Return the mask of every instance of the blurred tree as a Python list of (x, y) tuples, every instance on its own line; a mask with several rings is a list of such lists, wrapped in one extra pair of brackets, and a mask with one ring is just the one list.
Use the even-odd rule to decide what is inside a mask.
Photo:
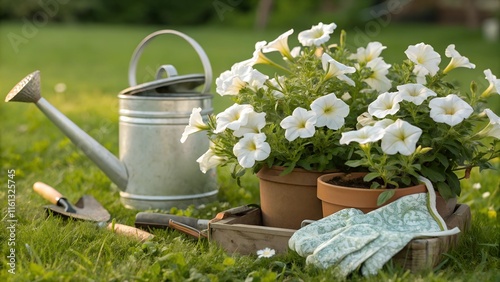
[(256, 23), (256, 27), (259, 29), (265, 29), (266, 26), (272, 9), (273, 4), (273, 0), (260, 0), (258, 5), (257, 12)]

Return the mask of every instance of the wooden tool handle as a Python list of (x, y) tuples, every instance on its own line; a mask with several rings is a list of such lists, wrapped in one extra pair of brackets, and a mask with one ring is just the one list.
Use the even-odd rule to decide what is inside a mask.
[(40, 182), (36, 182), (33, 186), (33, 190), (39, 194), (44, 198), (52, 203), (57, 205), (59, 199), (63, 198), (64, 196), (54, 188), (44, 183)]
[(111, 223), (106, 227), (116, 233), (128, 236), (134, 237), (140, 241), (141, 242), (143, 242), (150, 239), (154, 237), (154, 235), (150, 233), (140, 229), (126, 225), (114, 223)]

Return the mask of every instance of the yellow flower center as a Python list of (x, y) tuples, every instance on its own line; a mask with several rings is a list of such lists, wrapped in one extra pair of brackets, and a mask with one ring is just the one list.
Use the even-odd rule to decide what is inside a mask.
[(454, 108), (452, 107), (447, 107), (449, 108), (445, 108), (445, 114), (448, 115), (454, 115), (456, 112)]
[(315, 38), (319, 38), (324, 35), (324, 34), (323, 30), (316, 30), (313, 35), (314, 35)]
[(413, 91), (409, 91), (409, 95), (413, 97), (415, 97), (419, 96), (419, 92), (415, 90), (411, 90)]
[(257, 148), (256, 144), (254, 143), (256, 142), (249, 142), (248, 145), (247, 149), (250, 151), (255, 151)]
[(324, 108), (324, 112), (325, 114), (329, 114), (333, 112), (334, 110), (334, 108), (330, 106), (331, 107), (328, 107)]

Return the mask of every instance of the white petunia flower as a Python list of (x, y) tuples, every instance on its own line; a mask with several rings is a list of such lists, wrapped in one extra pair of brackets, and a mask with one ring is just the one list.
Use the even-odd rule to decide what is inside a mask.
[(265, 56), (263, 52), (264, 48), (268, 45), (266, 41), (258, 41), (255, 45), (255, 50), (254, 50), (252, 58), (249, 59), (242, 62), (240, 63), (242, 63), (249, 66), (253, 66), (257, 64), (269, 64), (271, 63), (270, 59)]
[(380, 127), (369, 126), (365, 126), (358, 130), (353, 131), (343, 132), (340, 140), (340, 144), (344, 145), (344, 144), (348, 145), (351, 142), (356, 142), (360, 144), (372, 143), (382, 139), (385, 133), (384, 129)]
[(445, 53), (446, 57), (452, 58), (451, 59), (451, 60), (447, 67), (443, 70), (443, 73), (447, 73), (453, 69), (460, 67), (469, 68), (469, 69), (473, 69), (475, 68), (475, 64), (470, 63), (468, 58), (464, 56), (461, 56), (459, 52), (455, 50), (455, 45), (451, 44), (446, 48)]
[(396, 113), (400, 108), (399, 102), (403, 101), (398, 92), (386, 92), (379, 95), (376, 100), (369, 104), (368, 109), (368, 113), (373, 116), (380, 118), (383, 118), (388, 115), (392, 115)]
[(432, 99), (429, 103), (430, 113), (431, 118), (435, 121), (441, 123), (445, 123), (451, 126), (454, 126), (460, 123), (467, 118), (473, 113), (473, 109), (470, 105), (454, 94), (451, 94), (447, 96), (442, 98), (436, 98)]
[(275, 255), (275, 250), (266, 247), (266, 248), (257, 251), (258, 258), (269, 258)]
[(291, 52), (290, 52), (292, 57), (294, 58), (300, 55), (301, 53), (301, 47), (299, 46), (295, 46), (297, 47), (292, 48)]
[(352, 97), (348, 92), (344, 92), (344, 93), (341, 97), (341, 98), (343, 101), (347, 101), (351, 99)]
[(244, 105), (234, 104), (223, 112), (217, 114), (216, 119), (217, 124), (216, 129), (213, 133), (218, 133), (222, 132), (227, 128), (234, 130), (238, 130), (242, 126), (247, 124), (248, 118), (248, 114), (253, 111), (253, 106), (246, 104)]
[(248, 113), (247, 119), (247, 123), (243, 125), (241, 125), (239, 129), (235, 130), (233, 134), (237, 137), (240, 137), (247, 133), (260, 133), (260, 130), (265, 126), (266, 122), (265, 118), (266, 114), (265, 112), (258, 113), (253, 111), (252, 111)]
[(357, 117), (357, 121), (356, 128), (359, 129), (363, 127), (370, 126), (374, 125), (376, 122), (373, 118), (368, 112), (364, 112)]
[(408, 84), (397, 86), (398, 91), (399, 89), (399, 94), (403, 100), (411, 102), (417, 105), (421, 105), (427, 98), (433, 96), (437, 96), (437, 94), (433, 91), (426, 87), (421, 84), (415, 84), (412, 83)]
[(234, 64), (231, 68), (231, 70), (223, 72), (216, 80), (216, 90), (221, 96), (230, 95), (238, 95), (242, 88), (249, 87), (255, 90), (263, 86), (265, 82), (268, 78), (268, 76), (261, 73), (250, 66), (245, 64), (244, 62)]
[(498, 78), (494, 75), (493, 74), (490, 69), (486, 69), (488, 70), (484, 70), (485, 78), (488, 80), (489, 84), (488, 88), (486, 89), (482, 95), (485, 95), (491, 93), (493, 94), (494, 93), (500, 94), (500, 79), (496, 79)]
[(342, 127), (345, 122), (344, 118), (349, 114), (349, 106), (343, 101), (335, 96), (336, 95), (332, 93), (327, 95), (320, 97), (313, 101), (311, 105), (311, 110), (316, 113), (317, 121), (315, 125), (317, 127), (327, 126), (330, 129), (336, 130)]
[(435, 52), (432, 46), (422, 43), (414, 45), (410, 45), (405, 52), (407, 56), (415, 65), (413, 72), (417, 77), (417, 82), (423, 84), (427, 83), (425, 77), (429, 73), (432, 77), (436, 74), (439, 69), (439, 64), (441, 60), (439, 53)]
[(383, 139), (382, 137), (381, 146), (382, 150), (387, 154), (392, 155), (398, 153), (402, 154), (407, 156), (412, 154), (416, 150), (416, 145), (422, 133), (421, 129), (405, 121), (399, 119), (391, 125), (385, 128), (385, 133)]
[(244, 168), (249, 168), (253, 167), (256, 161), (261, 161), (266, 159), (269, 155), (271, 151), (270, 145), (265, 141), (267, 136), (263, 133), (246, 133), (238, 142), (233, 148), (233, 153), (237, 158), (240, 165)]
[(187, 139), (189, 135), (203, 130), (208, 129), (208, 127), (203, 121), (203, 119), (201, 115), (201, 111), (202, 111), (201, 107), (197, 107), (199, 108), (193, 108), (190, 116), (188, 125), (186, 126), (184, 131), (180, 140), (181, 143), (184, 143)]
[(369, 78), (362, 80), (365, 82), (373, 89), (381, 93), (389, 90), (392, 86), (391, 81), (387, 77), (388, 72), (389, 74), (389, 69), (391, 65), (384, 62), (382, 58), (379, 57), (372, 60), (367, 63), (367, 67), (371, 69), (372, 73)]
[(283, 57), (290, 59), (293, 58), (293, 57), (289, 48), (288, 43), (288, 38), (294, 31), (295, 30), (291, 29), (290, 30), (286, 32), (279, 36), (279, 37), (262, 48), (262, 52), (266, 53), (274, 51), (279, 51)]
[(215, 153), (210, 147), (209, 150), (197, 159), (196, 162), (198, 162), (200, 167), (200, 170), (204, 173), (205, 173), (212, 168), (214, 168), (221, 164), (225, 161), (225, 158), (215, 155)]
[(315, 132), (316, 114), (312, 111), (307, 111), (306, 109), (298, 107), (293, 111), (292, 115), (285, 118), (281, 121), (280, 126), (287, 131), (285, 131), (285, 137), (289, 142), (294, 141), (297, 137), (304, 138), (308, 138), (313, 136)]
[(369, 42), (366, 48), (362, 47), (357, 48), (357, 53), (355, 54), (350, 55), (349, 59), (355, 59), (360, 63), (367, 63), (379, 57), (382, 51), (388, 47), (384, 46), (379, 42)]
[(231, 69), (224, 72), (216, 79), (216, 92), (222, 96), (229, 95), (238, 95), (240, 90), (248, 84), (241, 78), (245, 75), (246, 71), (251, 69), (251, 66), (245, 66), (238, 63), (233, 65)]
[(323, 68), (326, 72), (325, 79), (328, 79), (332, 77), (336, 77), (341, 80), (347, 82), (350, 86), (355, 86), (355, 82), (344, 74), (349, 73), (353, 73), (357, 70), (353, 67), (350, 67), (340, 63), (327, 54), (323, 52), (322, 59), (322, 64)]
[(298, 39), (300, 43), (304, 46), (319, 46), (326, 42), (330, 39), (330, 34), (332, 34), (337, 26), (333, 23), (326, 25), (321, 22), (317, 25), (311, 27), (313, 28), (303, 31), (298, 34)]
[(388, 119), (382, 119), (384, 120), (380, 120), (376, 122), (373, 126), (375, 127), (379, 127), (380, 128), (385, 129), (390, 125), (392, 125), (395, 121), (396, 120)]
[(488, 136), (500, 139), (500, 117), (495, 114), (494, 112), (489, 109), (485, 109), (483, 113), (487, 115), (490, 121), (481, 131), (476, 134), (477, 135), (481, 137), (486, 137)]

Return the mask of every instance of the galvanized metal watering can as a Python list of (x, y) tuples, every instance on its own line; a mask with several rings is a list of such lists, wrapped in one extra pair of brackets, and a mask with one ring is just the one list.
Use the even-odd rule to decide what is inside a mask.
[[(193, 135), (183, 145), (179, 142), (193, 108), (202, 107), (201, 115), (206, 119), (212, 111), (212, 95), (209, 93), (212, 79), (212, 70), (207, 56), (199, 44), (191, 38), (180, 32), (172, 30), (160, 30), (149, 35), (138, 45), (133, 54), (129, 68), (129, 79), (130, 87), (119, 93), (119, 159), (102, 146), (65, 116), (40, 95), (40, 72), (36, 71), (27, 76), (10, 91), (4, 101), (32, 102), (76, 145), (119, 187), (122, 202), (127, 208), (138, 209), (169, 209), (174, 206), (182, 208), (192, 204), (201, 204), (216, 200), (217, 188), (215, 171), (210, 171), (204, 174), (200, 171), (196, 159), (205, 152), (209, 145), (209, 139), (203, 135)], [(165, 34), (173, 34), (185, 39), (197, 52), (203, 64), (204, 74), (194, 74), (178, 76), (174, 67), (170, 65), (161, 66), (156, 75), (156, 80), (138, 85), (136, 81), (136, 66), (144, 48), (153, 38)], [(205, 84), (202, 92), (196, 92), (195, 87)]]

